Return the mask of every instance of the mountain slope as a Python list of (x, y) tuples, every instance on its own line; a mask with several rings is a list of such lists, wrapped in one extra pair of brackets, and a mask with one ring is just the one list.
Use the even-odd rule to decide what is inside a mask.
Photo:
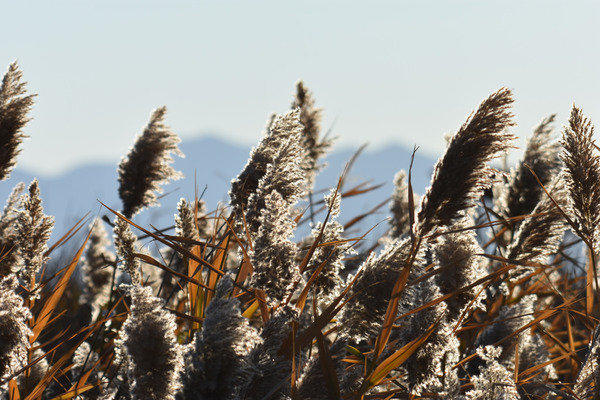
[[(164, 186), (164, 196), (160, 199), (161, 207), (150, 208), (135, 216), (134, 221), (144, 226), (153, 225), (159, 229), (172, 225), (177, 203), (181, 197), (193, 200), (196, 186), (211, 211), (220, 202), (226, 203), (230, 182), (246, 164), (251, 149), (228, 143), (212, 137), (184, 141), (179, 145), (186, 158), (176, 158), (173, 165), (176, 170), (183, 172), (185, 178)], [(101, 207), (100, 201), (119, 211), (121, 205), (118, 197), (117, 164), (88, 164), (56, 177), (38, 176), (45, 213), (55, 216), (56, 226), (51, 240), (56, 240), (88, 212), (92, 217), (106, 215), (113, 219), (108, 210)], [(365, 180), (370, 180), (372, 185), (383, 184), (380, 188), (367, 194), (346, 199), (342, 203), (341, 222), (345, 222), (360, 213), (366, 212), (389, 197), (393, 190), (392, 183), (395, 173), (401, 169), (408, 170), (412, 152), (395, 145), (372, 151), (367, 148), (356, 160), (347, 178), (345, 188), (348, 189)], [(322, 200), (322, 189), (334, 187), (347, 162), (351, 159), (356, 150), (347, 149), (333, 152), (324, 160), (328, 165), (317, 178), (314, 201)], [(422, 194), (428, 184), (435, 160), (416, 153), (413, 169), (413, 185), (416, 193)], [(4, 202), (17, 182), (22, 181), (28, 185), (35, 175), (17, 168), (12, 174), (10, 180), (0, 183), (0, 202)], [(387, 205), (379, 213), (373, 216), (360, 228), (367, 229), (389, 216)]]

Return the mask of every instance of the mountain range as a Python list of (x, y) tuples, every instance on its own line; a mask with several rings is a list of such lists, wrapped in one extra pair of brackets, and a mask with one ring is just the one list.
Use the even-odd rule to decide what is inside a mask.
[[(206, 202), (208, 210), (214, 210), (219, 203), (227, 204), (227, 195), (231, 180), (237, 176), (248, 160), (251, 148), (226, 142), (213, 136), (181, 141), (179, 146), (186, 158), (175, 157), (173, 167), (184, 174), (184, 178), (164, 185), (164, 192), (159, 201), (161, 206), (149, 208), (134, 217), (134, 221), (144, 227), (164, 228), (172, 225), (178, 201), (183, 197), (190, 201), (194, 199), (196, 189)], [(16, 183), (23, 181), (28, 186), (34, 177), (38, 178), (45, 213), (55, 217), (55, 227), (50, 243), (61, 237), (81, 218), (87, 214), (90, 219), (107, 215), (111, 221), (114, 217), (100, 202), (116, 210), (120, 210), (121, 204), (118, 194), (117, 164), (103, 163), (90, 163), (70, 170), (58, 176), (48, 177), (17, 168), (13, 171), (9, 180), (0, 183), (0, 200), (7, 199)], [(368, 147), (356, 158), (346, 178), (344, 191), (366, 181), (370, 187), (381, 185), (377, 189), (361, 195), (349, 197), (342, 201), (342, 211), (339, 220), (343, 223), (360, 214), (367, 212), (388, 199), (392, 192), (394, 175), (401, 169), (408, 171), (410, 166), (412, 151), (397, 145), (392, 145), (370, 151)], [(344, 167), (357, 151), (358, 147), (332, 151), (324, 160), (327, 165), (317, 177), (313, 200), (321, 200), (331, 187), (335, 187)], [(422, 194), (429, 183), (435, 160), (416, 151), (412, 171), (412, 182), (415, 193)], [(387, 203), (357, 227), (362, 233), (386, 219), (390, 215)], [(384, 221), (377, 229), (381, 234), (387, 225)], [(325, 215), (319, 215), (316, 220), (322, 219)], [(377, 239), (374, 232), (372, 239)]]

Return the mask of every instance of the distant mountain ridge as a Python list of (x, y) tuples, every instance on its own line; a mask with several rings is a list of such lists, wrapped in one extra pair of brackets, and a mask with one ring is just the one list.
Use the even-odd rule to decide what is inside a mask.
[[(237, 176), (248, 160), (251, 148), (226, 142), (213, 136), (182, 141), (179, 146), (186, 158), (175, 157), (173, 167), (184, 174), (184, 178), (163, 186), (164, 192), (160, 200), (160, 207), (152, 207), (135, 216), (134, 221), (142, 226), (162, 228), (172, 225), (177, 203), (181, 197), (193, 201), (195, 186), (206, 202), (209, 210), (215, 209), (219, 201), (227, 205), (230, 181)], [(106, 215), (113, 219), (109, 211), (101, 207), (99, 201), (116, 210), (120, 210), (121, 204), (118, 194), (117, 163), (92, 163), (80, 166), (55, 177), (40, 177), (39, 182), (45, 213), (54, 216), (56, 224), (52, 238), (54, 242), (88, 212), (92, 217)], [(363, 181), (370, 180), (373, 185), (382, 184), (380, 188), (372, 192), (343, 200), (340, 219), (342, 223), (357, 215), (368, 211), (391, 195), (393, 188), (393, 177), (400, 169), (409, 170), (412, 151), (397, 145), (392, 145), (375, 151), (365, 150), (357, 158), (347, 178), (345, 190)], [(315, 187), (315, 201), (322, 198), (321, 190), (335, 186), (346, 164), (357, 150), (347, 149), (337, 151), (333, 151), (323, 160), (328, 166), (318, 175)], [(412, 173), (412, 181), (415, 192), (422, 194), (429, 183), (435, 160), (416, 152)], [(14, 186), (22, 180), (28, 186), (35, 174), (16, 168), (8, 181), (0, 182), (0, 202), (3, 206)], [(367, 229), (389, 216), (389, 210), (386, 205), (380, 212), (366, 221)]]

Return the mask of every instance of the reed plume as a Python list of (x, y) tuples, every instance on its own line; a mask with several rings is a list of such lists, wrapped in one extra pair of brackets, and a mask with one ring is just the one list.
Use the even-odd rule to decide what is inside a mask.
[(13, 189), (10, 195), (0, 218), (0, 277), (4, 277), (17, 271), (19, 262), (19, 255), (15, 248), (16, 238), (16, 224), (18, 216), (18, 209), (20, 208), (21, 194), (25, 187), (24, 183), (20, 181)]
[(21, 277), (31, 286), (35, 281), (35, 275), (49, 258), (46, 253), (48, 249), (47, 241), (50, 237), (54, 224), (53, 217), (45, 215), (43, 210), (39, 187), (37, 179), (34, 179), (29, 187), (29, 193), (23, 196), (21, 201), (23, 209), (18, 212), (16, 224), (16, 250), (18, 251), (20, 272)]
[(18, 281), (14, 273), (0, 278), (0, 393), (7, 382), (20, 368), (24, 367), (27, 362), (27, 352), (30, 346), (29, 337), (32, 333), (26, 322), (31, 318), (31, 314), (28, 308), (23, 306), (23, 299), (15, 291), (18, 287)]
[[(257, 190), (261, 181), (267, 172), (268, 165), (274, 164), (278, 156), (284, 157), (299, 165), (305, 154), (300, 144), (300, 136), (302, 129), (299, 119), (299, 110), (293, 110), (282, 116), (274, 116), (269, 120), (270, 124), (258, 146), (252, 149), (248, 162), (236, 179), (232, 181), (231, 188), (229, 192), (230, 200), (230, 205), (239, 223), (242, 224), (243, 214), (250, 212), (252, 217), (257, 218), (260, 213), (260, 206), (255, 206), (255, 210), (249, 211), (252, 207), (248, 205), (249, 199)], [(256, 221), (250, 222), (256, 231)], [(289, 150), (281, 151), (284, 146)], [(256, 203), (260, 203), (260, 199), (256, 199)], [(279, 175), (279, 178), (286, 178)]]
[(292, 330), (292, 323), (298, 320), (298, 310), (294, 307), (285, 305), (273, 313), (272, 317), (266, 322), (260, 335), (260, 342), (249, 354), (247, 360), (248, 366), (244, 372), (248, 377), (240, 389), (241, 398), (249, 400), (258, 400), (266, 397), (281, 400), (290, 398), (290, 386), (282, 383), (288, 380), (292, 370), (292, 361), (280, 354), (281, 345)]
[(173, 160), (170, 153), (183, 157), (183, 155), (177, 146), (180, 140), (164, 123), (166, 107), (160, 107), (153, 111), (148, 124), (141, 135), (137, 138), (127, 157), (122, 159), (118, 167), (119, 195), (123, 204), (122, 214), (129, 219), (145, 207), (158, 204), (155, 192), (162, 193), (161, 184), (166, 183), (172, 179), (179, 179), (182, 175), (169, 165)]
[[(484, 347), (502, 341), (498, 347), (502, 350), (496, 360), (510, 370), (515, 371), (515, 360), (519, 360), (518, 371), (524, 371), (531, 367), (548, 362), (550, 358), (548, 351), (540, 337), (538, 332), (531, 333), (530, 329), (524, 330), (520, 329), (534, 320), (534, 314), (538, 297), (535, 293), (521, 297), (513, 306), (506, 305), (502, 307), (496, 320), (484, 330), (475, 343), (475, 347)], [(543, 374), (536, 376), (533, 380), (539, 380), (548, 377), (557, 377), (553, 365), (550, 363), (542, 368)], [(516, 342), (519, 342), (518, 357), (515, 356)], [(476, 361), (473, 365), (480, 365)]]
[[(206, 219), (198, 219), (196, 214), (204, 214), (206, 211), (206, 207), (204, 201), (198, 201), (197, 208), (182, 198), (177, 205), (177, 209), (178, 213), (175, 216), (175, 235), (187, 239), (196, 241), (200, 239), (200, 233), (206, 234), (207, 226)], [(183, 247), (190, 251), (193, 246), (188, 242), (184, 242)]]
[(0, 91), (0, 180), (4, 180), (8, 178), (12, 170), (16, 164), (16, 158), (20, 151), (20, 146), (24, 138), (28, 137), (21, 131), (30, 120), (27, 115), (31, 110), (34, 103), (33, 99), (36, 95), (27, 95), (25, 82), (21, 82), (22, 77), (22, 73), (16, 61), (9, 65), (8, 70), (3, 77)]
[(229, 297), (233, 288), (233, 282), (230, 276), (226, 275), (218, 282), (215, 297), (207, 307), (201, 334), (196, 337), (191, 353), (187, 357), (191, 358), (190, 362), (185, 364), (201, 365), (199, 369), (184, 370), (182, 378), (183, 386), (180, 397), (184, 399), (194, 398), (199, 395), (206, 399), (231, 399), (239, 395), (238, 391), (242, 383), (248, 378), (244, 373), (248, 366), (246, 358), (251, 350), (262, 341), (257, 332), (241, 314), (239, 299)]
[[(409, 239), (398, 240), (387, 245), (378, 257), (372, 253), (357, 272), (361, 274), (348, 295), (349, 300), (339, 319), (339, 324), (342, 335), (348, 338), (352, 344), (376, 336), (381, 328), (394, 285), (403, 269), (409, 267), (407, 262), (411, 253), (411, 244)], [(413, 304), (406, 304), (408, 309)]]
[(545, 187), (549, 184), (561, 168), (561, 162), (559, 158), (560, 144), (553, 139), (553, 124), (555, 120), (556, 113), (542, 120), (534, 130), (533, 135), (528, 139), (525, 153), (522, 160), (511, 174), (506, 201), (506, 216), (511, 217), (530, 214), (538, 203), (545, 195), (543, 189), (535, 178), (535, 175)]
[(477, 348), (477, 353), (485, 363), (479, 367), (479, 374), (472, 376), (471, 380), (473, 384), (474, 388), (466, 393), (467, 400), (487, 400), (491, 399), (508, 400), (517, 400), (521, 399), (518, 393), (514, 380), (514, 372), (513, 372), (497, 361), (503, 351), (500, 347), (488, 346)]
[(476, 232), (468, 227), (473, 225), (470, 219), (466, 218), (451, 226), (451, 231), (442, 235), (433, 247), (436, 263), (439, 271), (434, 278), (437, 285), (443, 295), (456, 294), (445, 301), (448, 307), (448, 319), (457, 322), (461, 315), (469, 305), (473, 308), (483, 307), (480, 286), (475, 286), (468, 290), (455, 293), (459, 290), (473, 284), (480, 279), (486, 276), (487, 270), (480, 255), (484, 252), (477, 240)]
[(341, 272), (344, 267), (344, 258), (351, 254), (355, 253), (350, 243), (346, 241), (343, 236), (344, 228), (336, 219), (340, 211), (341, 194), (337, 193), (331, 193), (325, 197), (325, 201), (330, 211), (330, 220), (326, 223), (324, 229), (322, 222), (318, 222), (312, 230), (311, 241), (317, 240), (321, 231), (323, 232), (320, 245), (315, 250), (305, 270), (305, 275), (307, 279), (318, 270), (320, 269), (312, 286), (315, 302), (317, 300), (323, 304), (329, 304), (337, 296), (344, 285), (344, 281), (341, 277)]
[(595, 147), (593, 124), (589, 118), (585, 117), (581, 109), (573, 106), (570, 116), (568, 126), (564, 127), (561, 143), (564, 149), (560, 156), (565, 165), (565, 175), (566, 185), (569, 191), (570, 203), (569, 214), (573, 215), (581, 235), (591, 249), (597, 252), (598, 240), (598, 232), (597, 228), (600, 221), (600, 158)]
[(296, 86), (296, 94), (291, 106), (291, 110), (300, 109), (300, 122), (302, 126), (302, 145), (306, 151), (306, 155), (302, 161), (302, 168), (306, 176), (306, 190), (310, 191), (314, 185), (315, 178), (319, 171), (324, 165), (319, 165), (319, 161), (326, 153), (332, 144), (332, 141), (325, 138), (321, 139), (320, 137), (322, 113), (322, 109), (315, 107), (315, 101), (311, 92), (307, 89), (302, 81), (299, 81)]
[(267, 305), (273, 306), (282, 302), (290, 293), (296, 281), (300, 279), (299, 271), (295, 260), (298, 252), (297, 246), (290, 239), (293, 233), (294, 223), (288, 215), (289, 209), (287, 203), (277, 191), (268, 194), (264, 200), (265, 207), (261, 215), (261, 225), (256, 237), (251, 259), (254, 270), (250, 283), (253, 288), (263, 290), (267, 296)]
[(131, 387), (130, 392), (132, 400), (160, 400), (173, 400), (181, 385), (180, 380), (180, 374), (184, 367), (181, 347), (177, 342), (175, 335), (176, 328), (175, 317), (163, 308), (163, 301), (153, 295), (149, 287), (132, 286), (131, 291), (131, 314), (121, 329), (121, 340), (129, 361), (128, 374)]
[(296, 224), (290, 216), (291, 207), (297, 202), (303, 192), (304, 176), (300, 167), (302, 149), (299, 144), (300, 138), (299, 111), (295, 110), (275, 119), (273, 124), (274, 130), (287, 130), (287, 140), (281, 144), (271, 163), (266, 166), (265, 172), (259, 182), (255, 192), (248, 198), (245, 222), (251, 238), (255, 238), (251, 257), (254, 268), (251, 284), (254, 288), (264, 290), (268, 297), (268, 302), (271, 306), (282, 302), (300, 277), (295, 258), (298, 251), (297, 247), (290, 239)]
[(123, 270), (129, 274), (132, 285), (141, 285), (141, 279), (140, 264), (135, 255), (137, 253), (136, 248), (137, 236), (133, 233), (129, 224), (124, 220), (117, 216), (115, 219), (114, 233), (113, 237), (116, 251), (120, 259)]
[[(549, 256), (556, 253), (558, 249), (567, 226), (567, 222), (562, 214), (555, 204), (545, 193), (543, 197), (532, 211), (533, 217), (527, 219), (520, 224), (519, 228), (507, 249), (507, 258), (511, 260), (526, 261), (533, 263), (542, 264), (546, 263)], [(549, 185), (548, 189), (553, 199), (559, 207), (567, 208), (568, 193), (559, 176), (555, 176), (553, 183)], [(533, 268), (520, 266), (510, 272), (516, 279), (533, 270)]]
[(109, 301), (116, 257), (108, 248), (111, 243), (108, 237), (108, 233), (101, 221), (95, 221), (91, 227), (92, 231), (90, 236), (89, 243), (82, 262), (81, 267), (83, 283), (83, 293), (79, 300), (83, 304), (88, 304), (93, 310), (93, 315), (97, 316), (100, 307)]
[(448, 226), (461, 217), (461, 212), (473, 206), (473, 202), (481, 195), (482, 190), (490, 186), (492, 169), (486, 166), (487, 162), (511, 148), (514, 136), (505, 132), (506, 128), (515, 125), (512, 121), (513, 115), (508, 110), (513, 101), (512, 92), (506, 88), (502, 88), (484, 100), (476, 111), (472, 113), (456, 134), (451, 138), (444, 155), (436, 164), (432, 179), (432, 183), (421, 201), (421, 208), (418, 214), (418, 224), (416, 230), (419, 236), (425, 236), (433, 231), (435, 227)]

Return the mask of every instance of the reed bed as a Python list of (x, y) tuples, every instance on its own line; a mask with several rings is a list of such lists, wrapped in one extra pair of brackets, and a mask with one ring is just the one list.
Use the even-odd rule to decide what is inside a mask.
[[(312, 94), (301, 81), (296, 87), (289, 113), (270, 117), (262, 138), (250, 154), (248, 163), (232, 181), (228, 204), (208, 205), (196, 196), (179, 201), (172, 227), (139, 226), (134, 217), (141, 209), (158, 205), (161, 184), (180, 176), (170, 165), (173, 155), (181, 156), (177, 137), (166, 124), (166, 107), (157, 108), (118, 169), (122, 209), (104, 208), (103, 218), (81, 220), (56, 243), (48, 243), (54, 220), (45, 215), (37, 182), (16, 184), (0, 218), (0, 395), (6, 399), (420, 399), (600, 399), (600, 310), (598, 267), (600, 207), (600, 157), (594, 140), (592, 123), (576, 105), (559, 134), (554, 134), (555, 115), (544, 119), (529, 138), (522, 160), (510, 170), (492, 169), (493, 161), (514, 148), (512, 92), (504, 87), (485, 98), (450, 139), (445, 153), (435, 166), (430, 187), (420, 196), (412, 191), (410, 159), (396, 176), (387, 231), (369, 246), (364, 234), (350, 234), (364, 215), (342, 222), (339, 214), (346, 198), (374, 188), (362, 183), (347, 190), (344, 175), (325, 192), (315, 191), (313, 184), (332, 141), (321, 134), (321, 111)], [(0, 179), (7, 180), (16, 161), (34, 96), (27, 93), (18, 64), (10, 64), (0, 87)], [(74, 249), (66, 262), (52, 262), (60, 247)], [(297, 227), (310, 221), (312, 230), (308, 237), (296, 238)], [(73, 279), (78, 268), (83, 279)]]

